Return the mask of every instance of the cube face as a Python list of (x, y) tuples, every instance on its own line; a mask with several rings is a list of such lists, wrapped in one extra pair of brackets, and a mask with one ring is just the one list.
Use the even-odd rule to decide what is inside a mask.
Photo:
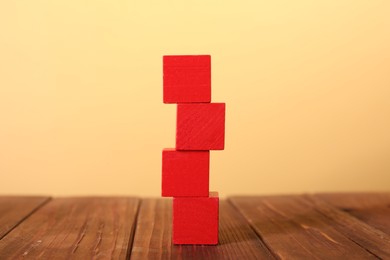
[(176, 150), (224, 150), (225, 122), (225, 103), (211, 103), (209, 104), (178, 104), (177, 109), (177, 118), (176, 141)]
[(163, 103), (207, 103), (211, 102), (211, 55), (179, 55), (177, 56), (163, 56)]
[(203, 198), (199, 197), (195, 198), (186, 197), (173, 199), (173, 244), (205, 244), (213, 245), (218, 244), (218, 229), (219, 207), (219, 201), (218, 194), (211, 192), (209, 197)]
[(174, 149), (164, 149), (162, 155), (162, 197), (193, 197), (197, 196), (202, 197), (208, 197), (209, 193), (209, 151), (177, 151)]

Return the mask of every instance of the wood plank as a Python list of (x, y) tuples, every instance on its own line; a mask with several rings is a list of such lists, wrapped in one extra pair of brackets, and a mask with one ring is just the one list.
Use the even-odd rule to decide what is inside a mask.
[(9, 232), (21, 222), (25, 219), (50, 199), (49, 197), (30, 197), (8, 196), (2, 196), (0, 199), (0, 240)]
[(3, 259), (18, 259), (22, 257), (29, 257), (32, 259), (85, 259), (100, 258), (127, 259), (134, 231), (135, 223), (139, 200), (134, 198), (85, 198), (58, 198), (52, 200), (37, 211), (31, 216), (14, 229), (5, 237), (0, 242), (0, 254)]
[[(340, 231), (346, 236), (350, 239), (364, 248), (368, 251), (383, 259), (390, 259), (390, 236), (383, 232), (365, 223), (345, 212), (339, 210), (332, 206), (328, 203), (316, 197), (307, 195), (306, 198), (314, 205), (318, 212), (322, 213), (325, 216), (332, 220), (334, 227)], [(383, 217), (388, 217), (388, 221), (390, 221), (389, 215)]]
[(219, 245), (215, 246), (193, 245), (172, 245), (171, 237), (172, 233), (172, 199), (144, 199), (141, 204), (131, 255), (131, 259), (275, 259), (260, 239), (241, 215), (226, 201), (220, 201), (220, 222)]
[(281, 259), (359, 259), (378, 259), (375, 255), (367, 251), (340, 232), (334, 226), (334, 222), (327, 217), (320, 213), (302, 196), (273, 196), (269, 197), (234, 197), (229, 199), (242, 213), (268, 247)]
[(323, 200), (327, 202), (341, 210), (347, 212), (352, 215), (370, 225), (390, 235), (390, 193), (335, 193), (333, 194), (315, 194), (314, 196)]

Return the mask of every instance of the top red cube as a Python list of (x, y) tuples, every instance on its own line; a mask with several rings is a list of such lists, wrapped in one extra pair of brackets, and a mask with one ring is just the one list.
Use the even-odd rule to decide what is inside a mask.
[(163, 56), (163, 103), (211, 103), (211, 55), (182, 55), (176, 56)]

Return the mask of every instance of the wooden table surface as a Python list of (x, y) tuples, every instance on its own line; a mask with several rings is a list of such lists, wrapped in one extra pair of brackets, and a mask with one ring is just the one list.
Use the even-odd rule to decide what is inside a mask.
[(140, 259), (334, 259), (390, 259), (390, 193), (348, 193), (344, 194), (319, 194), (309, 195), (234, 197), (220, 201), (220, 242), (218, 246), (175, 246), (171, 244), (172, 199), (144, 199), (125, 197), (89, 197), (67, 198), (32, 197), (0, 197), (0, 259)]

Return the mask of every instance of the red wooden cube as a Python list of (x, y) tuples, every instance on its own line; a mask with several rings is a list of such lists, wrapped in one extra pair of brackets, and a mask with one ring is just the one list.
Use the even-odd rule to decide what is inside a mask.
[(225, 122), (225, 103), (210, 103), (208, 104), (177, 104), (177, 118), (176, 141), (176, 150), (224, 150)]
[(208, 103), (211, 102), (211, 55), (180, 55), (176, 56), (163, 56), (163, 103), (195, 103), (204, 102)]
[(219, 212), (219, 200), (217, 192), (210, 192), (210, 197), (187, 197), (173, 198), (173, 244), (205, 244), (213, 245), (218, 244), (218, 234)]
[(180, 197), (184, 196), (189, 197), (208, 197), (209, 193), (209, 151), (177, 151), (174, 149), (164, 149), (162, 153), (162, 196), (167, 197)]

